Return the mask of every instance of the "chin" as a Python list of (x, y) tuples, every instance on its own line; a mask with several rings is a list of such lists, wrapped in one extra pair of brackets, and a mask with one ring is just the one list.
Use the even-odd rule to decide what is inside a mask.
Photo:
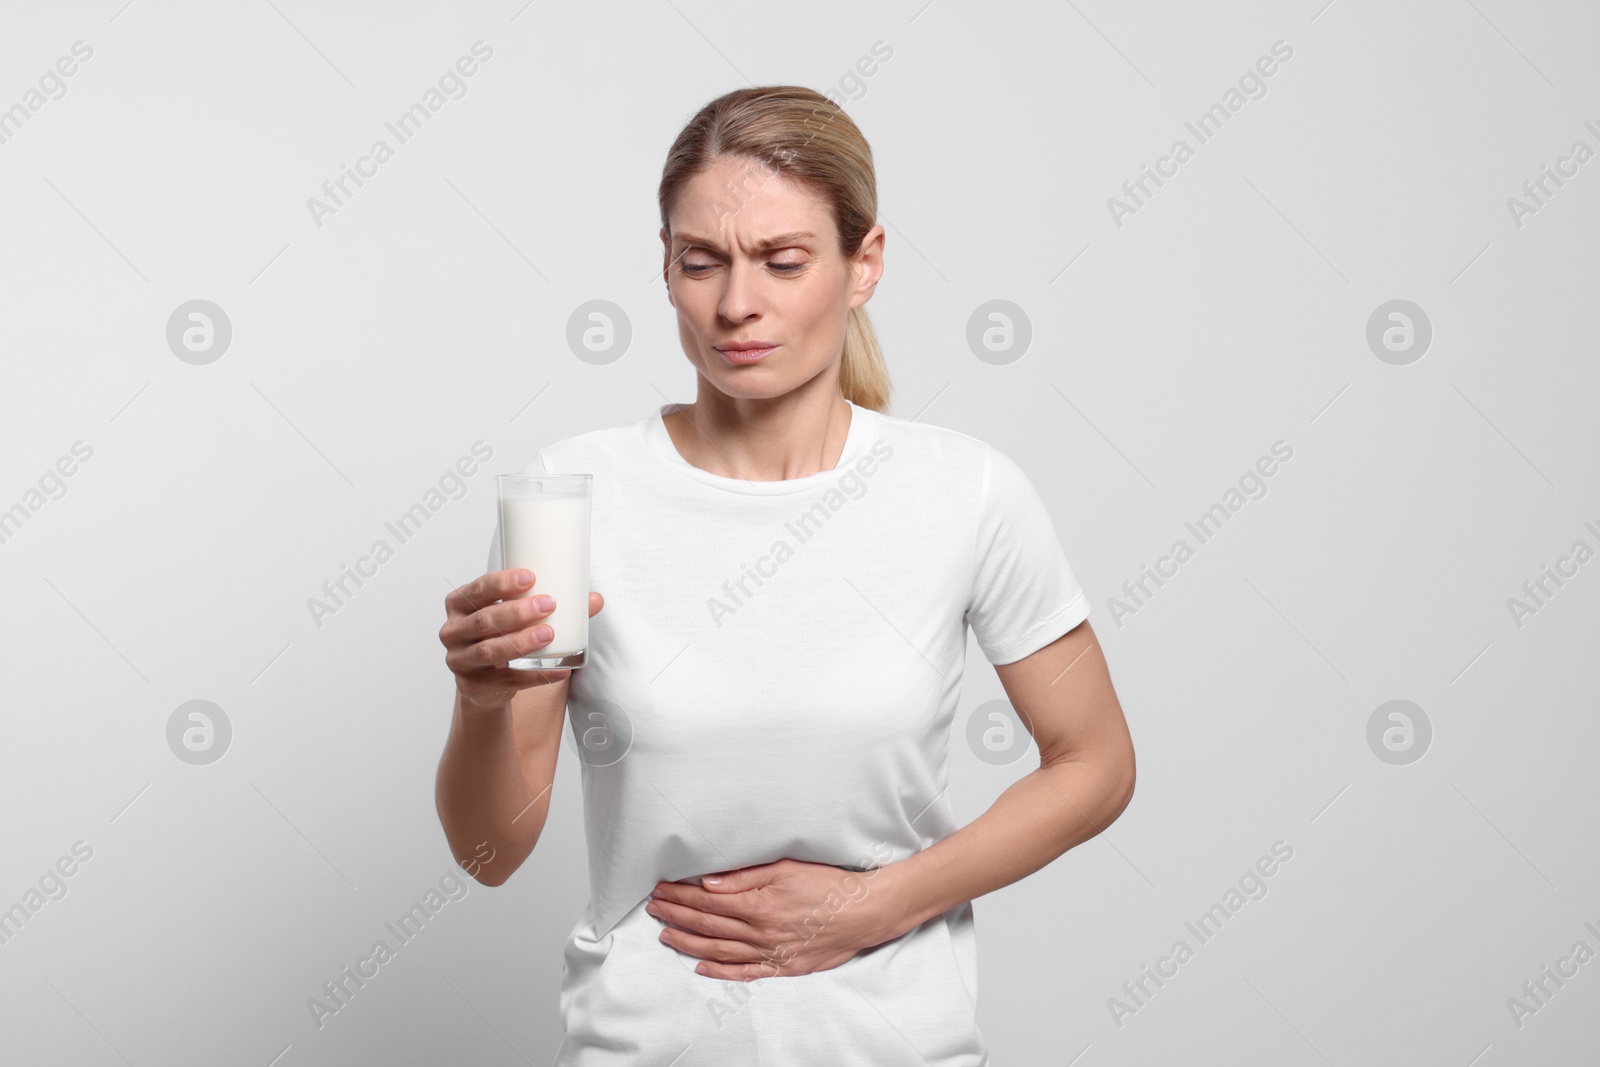
[(735, 381), (712, 378), (711, 383), (717, 390), (730, 397), (741, 399), (769, 399), (781, 396), (793, 391), (798, 383), (775, 382), (767, 376), (765, 381), (750, 381), (751, 376), (740, 376), (745, 380)]
[(701, 376), (717, 390), (727, 396), (742, 399), (768, 399), (781, 396), (792, 391), (802, 385), (806, 379), (790, 380), (794, 375), (774, 373), (772, 368), (758, 365), (744, 368), (715, 367), (709, 370), (701, 368)]

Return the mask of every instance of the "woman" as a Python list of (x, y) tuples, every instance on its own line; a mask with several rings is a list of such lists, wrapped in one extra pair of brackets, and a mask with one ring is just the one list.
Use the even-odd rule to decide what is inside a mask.
[[(1022, 878), (1108, 826), (1131, 799), (1133, 748), (1078, 586), (1040, 498), (1016, 462), (968, 435), (885, 415), (888, 379), (865, 309), (884, 266), (870, 149), (846, 113), (809, 88), (744, 88), (711, 101), (684, 129), (670, 151), (659, 192), (666, 287), (698, 385), (696, 402), (547, 445), (527, 472), (593, 474), (591, 584), (617, 600), (591, 592), (589, 658), (581, 669), (524, 673), (504, 664), (551, 641), (525, 572), (493, 570), (448, 594), (440, 637), (458, 686), (452, 727), (438, 773), (438, 812), (456, 857), (492, 845), (478, 880), (501, 885), (534, 849), (548, 809), (566, 705), (581, 763), (592, 901), (567, 942), (560, 1002), (566, 1033), (557, 1064), (979, 1066), (989, 1054), (976, 1022), (976, 949), (971, 900)], [(1011, 785), (982, 817), (958, 829), (947, 806), (947, 745), (959, 699), (968, 624), (1039, 747), (1042, 766)]]

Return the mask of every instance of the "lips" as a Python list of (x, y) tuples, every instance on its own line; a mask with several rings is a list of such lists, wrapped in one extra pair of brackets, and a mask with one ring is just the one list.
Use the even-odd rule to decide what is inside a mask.
[(752, 340), (732, 342), (715, 346), (729, 363), (738, 364), (748, 364), (757, 362), (764, 358), (778, 347), (777, 343), (763, 340)]

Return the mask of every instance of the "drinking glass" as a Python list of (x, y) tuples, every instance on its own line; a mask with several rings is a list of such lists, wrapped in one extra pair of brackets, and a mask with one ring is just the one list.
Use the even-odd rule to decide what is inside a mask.
[(528, 655), (508, 661), (509, 668), (535, 670), (574, 668), (585, 665), (588, 638), (589, 574), (592, 479), (591, 474), (504, 474), (497, 475), (501, 569), (526, 568), (534, 574), (534, 584), (519, 597), (547, 594), (555, 600), (554, 611), (542, 620), (554, 630), (552, 642)]

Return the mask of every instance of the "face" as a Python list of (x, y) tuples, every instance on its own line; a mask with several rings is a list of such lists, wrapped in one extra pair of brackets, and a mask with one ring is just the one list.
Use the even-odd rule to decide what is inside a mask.
[[(670, 231), (662, 230), (668, 298), (677, 311), (681, 344), (703, 380), (727, 396), (767, 399), (790, 391), (828, 371), (837, 377), (849, 311), (870, 299), (882, 270), (883, 228), (875, 225), (854, 257), (843, 255), (828, 205), (815, 194), (756, 161), (723, 156), (689, 182), (669, 215)], [(730, 345), (760, 341), (768, 347), (738, 353)]]

